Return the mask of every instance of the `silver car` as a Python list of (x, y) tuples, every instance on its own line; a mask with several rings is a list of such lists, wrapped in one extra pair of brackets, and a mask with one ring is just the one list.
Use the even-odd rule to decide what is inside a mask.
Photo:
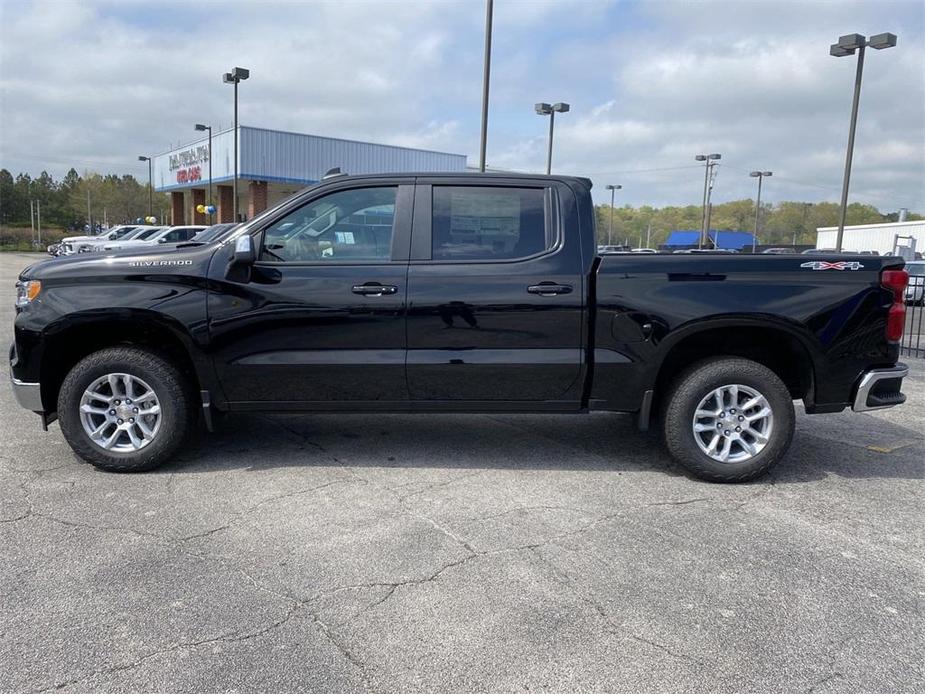
[(909, 283), (906, 289), (905, 296), (906, 302), (912, 304), (925, 304), (925, 261), (908, 261), (905, 267), (909, 275)]

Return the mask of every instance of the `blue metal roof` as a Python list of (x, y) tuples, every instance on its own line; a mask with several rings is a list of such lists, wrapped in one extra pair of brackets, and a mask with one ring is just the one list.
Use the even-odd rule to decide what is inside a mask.
[[(354, 174), (444, 172), (462, 172), (466, 170), (465, 155), (250, 127), (241, 125), (238, 137), (238, 179), (307, 185), (319, 181), (330, 168), (340, 167), (345, 173)], [(164, 191), (206, 187), (210, 173), (213, 184), (232, 180), (234, 168), (234, 130), (213, 133), (210, 163), (208, 151), (208, 138), (202, 138), (153, 157), (153, 179), (155, 190)]]
[[(753, 246), (754, 237), (752, 233), (741, 231), (728, 231), (710, 230), (708, 236), (717, 248), (738, 249)], [(697, 246), (700, 236), (700, 231), (694, 230), (678, 230), (670, 232), (665, 245), (670, 246)]]

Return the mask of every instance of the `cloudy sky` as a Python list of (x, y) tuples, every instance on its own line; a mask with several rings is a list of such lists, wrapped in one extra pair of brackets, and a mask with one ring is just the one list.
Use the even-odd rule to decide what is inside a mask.
[[(851, 198), (892, 212), (902, 206), (925, 212), (925, 3), (920, 0), (679, 2), (671, 0), (496, 0), (488, 152), (489, 166), (536, 172), (544, 168), (547, 121), (532, 112), (535, 101), (567, 101), (573, 110), (557, 119), (554, 171), (591, 176), (602, 201), (605, 183), (622, 183), (621, 201), (635, 205), (699, 204), (703, 178), (692, 157), (701, 151), (724, 154), (713, 198), (720, 202), (754, 195), (753, 168), (775, 171), (763, 190), (766, 200), (838, 200), (855, 68), (854, 58), (830, 58), (827, 48), (840, 34), (894, 32), (900, 39), (896, 49), (867, 52)], [(220, 76), (236, 64), (251, 69), (251, 79), (241, 86), (242, 124), (465, 153), (477, 165), (484, 20), (483, 1), (191, 2), (27, 2), (0, 0), (0, 165), (13, 171), (64, 173), (68, 168), (147, 174), (135, 158), (193, 140), (195, 121), (228, 127), (232, 119), (231, 89)]]

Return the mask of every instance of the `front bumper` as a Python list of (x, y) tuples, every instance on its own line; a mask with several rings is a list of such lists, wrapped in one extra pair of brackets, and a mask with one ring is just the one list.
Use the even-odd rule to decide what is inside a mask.
[(906, 401), (906, 396), (900, 392), (902, 381), (908, 374), (907, 365), (899, 363), (893, 367), (870, 370), (864, 373), (858, 384), (852, 408), (856, 412), (860, 412), (883, 409), (902, 404)]
[(21, 381), (11, 375), (11, 383), (14, 396), (19, 405), (28, 410), (35, 412), (43, 412), (44, 410), (42, 403), (40, 383), (30, 383)]

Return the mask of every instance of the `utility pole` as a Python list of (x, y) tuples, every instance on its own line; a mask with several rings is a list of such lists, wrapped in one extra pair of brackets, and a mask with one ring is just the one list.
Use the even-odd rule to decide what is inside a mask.
[[(707, 201), (705, 225), (706, 230), (705, 234), (707, 238), (709, 237), (712, 208), (712, 204), (711, 200), (713, 184), (714, 184), (715, 173), (712, 171), (713, 165), (710, 166), (711, 171), (707, 196)], [(716, 246), (715, 241), (714, 242), (714, 246)]]
[(92, 235), (93, 229), (92, 224), (91, 203), (90, 190), (88, 184), (87, 193), (87, 206), (89, 234)]
[(614, 214), (614, 196), (616, 190), (622, 189), (622, 185), (614, 185), (608, 184), (605, 188), (611, 191), (611, 199), (610, 214), (608, 232), (608, 245), (612, 245), (613, 218)]
[(35, 222), (34, 201), (30, 198), (30, 213), (31, 235), (33, 239), (35, 236)]
[(650, 244), (651, 232), (651, 221), (648, 225), (647, 229), (646, 238), (646, 248), (651, 248)]
[(700, 161), (705, 162), (705, 171), (703, 201), (702, 226), (698, 244), (698, 248), (702, 249), (707, 239), (709, 232), (710, 213), (709, 210), (710, 196), (712, 189), (712, 181), (713, 167), (716, 161), (720, 159), (722, 155), (718, 153), (700, 154), (695, 156), (695, 161)]
[(774, 172), (768, 171), (751, 171), (749, 176), (758, 179), (758, 187), (755, 211), (755, 219), (752, 250), (753, 255), (756, 251), (756, 246), (758, 241), (759, 227), (759, 217), (761, 201), (762, 181), (764, 177), (772, 176)]
[(490, 68), (493, 12), (493, 0), (486, 0), (486, 22), (484, 48), (481, 124), (479, 171), (485, 173), (486, 165), (487, 132), (488, 120), (489, 96)]
[[(711, 216), (712, 208), (712, 204), (709, 199), (709, 192), (707, 206), (706, 217), (707, 233), (706, 231), (707, 240), (709, 240), (709, 228)], [(716, 245), (716, 241), (714, 238), (713, 244), (715, 249)], [(711, 187), (712, 190), (712, 184)]]
[(36, 203), (37, 209), (37, 223), (38, 241), (38, 245), (41, 246), (41, 201), (37, 199)]

